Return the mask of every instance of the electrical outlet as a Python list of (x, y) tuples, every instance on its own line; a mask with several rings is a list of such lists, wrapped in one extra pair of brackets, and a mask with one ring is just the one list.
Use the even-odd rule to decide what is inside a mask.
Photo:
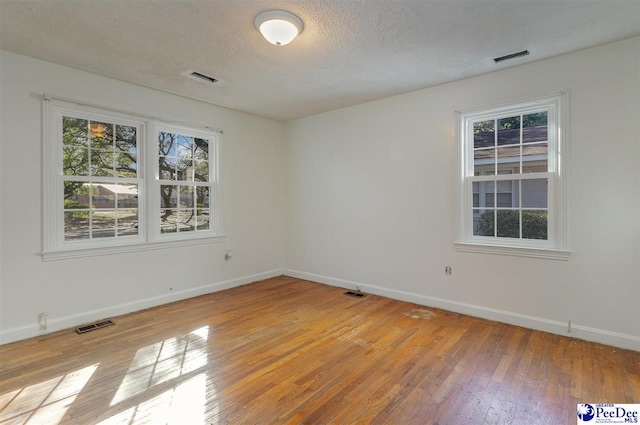
[(452, 268), (450, 266), (446, 266), (445, 268), (445, 272), (447, 275), (451, 275), (452, 271)]
[(232, 250), (228, 250), (225, 255), (225, 260), (227, 260), (227, 261), (231, 259), (233, 255)]
[(42, 312), (37, 315), (37, 321), (39, 328), (40, 332), (41, 331), (47, 330), (47, 321), (48, 313), (46, 312)]

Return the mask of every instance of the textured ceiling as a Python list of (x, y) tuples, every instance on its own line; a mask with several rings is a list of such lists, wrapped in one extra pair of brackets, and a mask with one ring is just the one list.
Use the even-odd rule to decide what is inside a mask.
[[(640, 35), (640, 0), (210, 0), (0, 0), (0, 48), (9, 51), (274, 119), (284, 121), (435, 85), (633, 36)], [(289, 46), (277, 47), (266, 42), (254, 27), (254, 18), (262, 11), (276, 8), (291, 11), (304, 21), (304, 31)], [(183, 76), (186, 70), (195, 70), (220, 79), (215, 85), (208, 85)], [(530, 56), (496, 64), (491, 59), (526, 49), (530, 50)]]

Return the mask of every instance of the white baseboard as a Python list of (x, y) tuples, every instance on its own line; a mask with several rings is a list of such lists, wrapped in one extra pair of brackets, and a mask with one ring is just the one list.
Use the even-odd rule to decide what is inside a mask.
[(75, 327), (86, 323), (105, 318), (117, 316), (161, 305), (231, 288), (284, 274), (284, 270), (278, 269), (261, 273), (228, 280), (185, 290), (173, 292), (157, 296), (125, 303), (118, 305), (70, 315), (48, 321), (46, 331), (40, 331), (37, 324), (33, 324), (0, 330), (0, 345), (5, 344)]
[(571, 332), (568, 332), (568, 324), (563, 322), (470, 304), (438, 298), (357, 282), (294, 270), (286, 269), (284, 275), (348, 289), (359, 289), (365, 292), (386, 297), (464, 314), (527, 328), (585, 340), (632, 350), (640, 351), (640, 337), (633, 335), (609, 331), (575, 324), (571, 324)]

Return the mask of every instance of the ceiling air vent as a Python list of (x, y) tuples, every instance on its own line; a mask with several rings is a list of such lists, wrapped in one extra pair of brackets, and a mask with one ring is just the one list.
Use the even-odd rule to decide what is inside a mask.
[(519, 52), (503, 56), (496, 58), (494, 58), (495, 63), (498, 63), (503, 61), (512, 59), (529, 55), (529, 51), (528, 50), (524, 50), (524, 51)]
[(203, 82), (210, 84), (212, 84), (218, 81), (216, 78), (212, 77), (196, 71), (191, 71), (191, 70), (186, 72), (183, 74), (193, 79), (198, 81)]

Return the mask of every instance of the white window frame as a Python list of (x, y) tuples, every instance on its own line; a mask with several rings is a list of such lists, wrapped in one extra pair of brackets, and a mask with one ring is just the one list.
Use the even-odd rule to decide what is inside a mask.
[[(555, 95), (493, 107), (458, 112), (458, 177), (456, 235), (455, 248), (459, 251), (509, 255), (565, 260), (569, 258), (567, 211), (567, 175), (566, 171), (568, 136), (567, 113), (568, 93), (564, 91)], [(489, 176), (474, 176), (473, 122), (488, 120), (543, 111), (547, 111), (548, 127), (548, 168), (546, 172), (519, 174), (517, 179), (547, 178), (548, 184), (548, 217), (547, 240), (538, 240), (518, 239), (473, 235), (473, 182), (487, 180), (497, 181), (514, 179), (514, 174), (501, 174)]]
[[(222, 214), (222, 191), (220, 162), (221, 152), (221, 132), (189, 124), (173, 124), (168, 120), (160, 121), (151, 117), (45, 96), (43, 104), (43, 226), (42, 257), (43, 261), (140, 251), (221, 242), (224, 238)], [(138, 175), (136, 179), (119, 179), (121, 183), (138, 183), (138, 226), (139, 232), (137, 236), (115, 237), (68, 241), (64, 239), (64, 204), (62, 140), (62, 119), (63, 115), (134, 126), (138, 129), (138, 138), (136, 151)], [(158, 128), (209, 139), (210, 216), (209, 230), (171, 234), (160, 234), (160, 201), (159, 158), (157, 132)]]
[(218, 235), (222, 233), (221, 206), (221, 196), (222, 192), (220, 183), (219, 138), (217, 133), (186, 126), (156, 121), (151, 124), (150, 138), (153, 138), (153, 154), (149, 156), (153, 164), (153, 188), (150, 192), (149, 198), (152, 205), (160, 205), (160, 189), (163, 184), (179, 184), (181, 181), (164, 181), (160, 179), (158, 139), (157, 135), (160, 131), (180, 134), (209, 140), (209, 182), (210, 216), (214, 218), (209, 221), (209, 231), (166, 233), (162, 234), (160, 228), (160, 219), (159, 214), (152, 215), (150, 219), (151, 236), (153, 240), (162, 241), (182, 240), (186, 239), (200, 239)]

